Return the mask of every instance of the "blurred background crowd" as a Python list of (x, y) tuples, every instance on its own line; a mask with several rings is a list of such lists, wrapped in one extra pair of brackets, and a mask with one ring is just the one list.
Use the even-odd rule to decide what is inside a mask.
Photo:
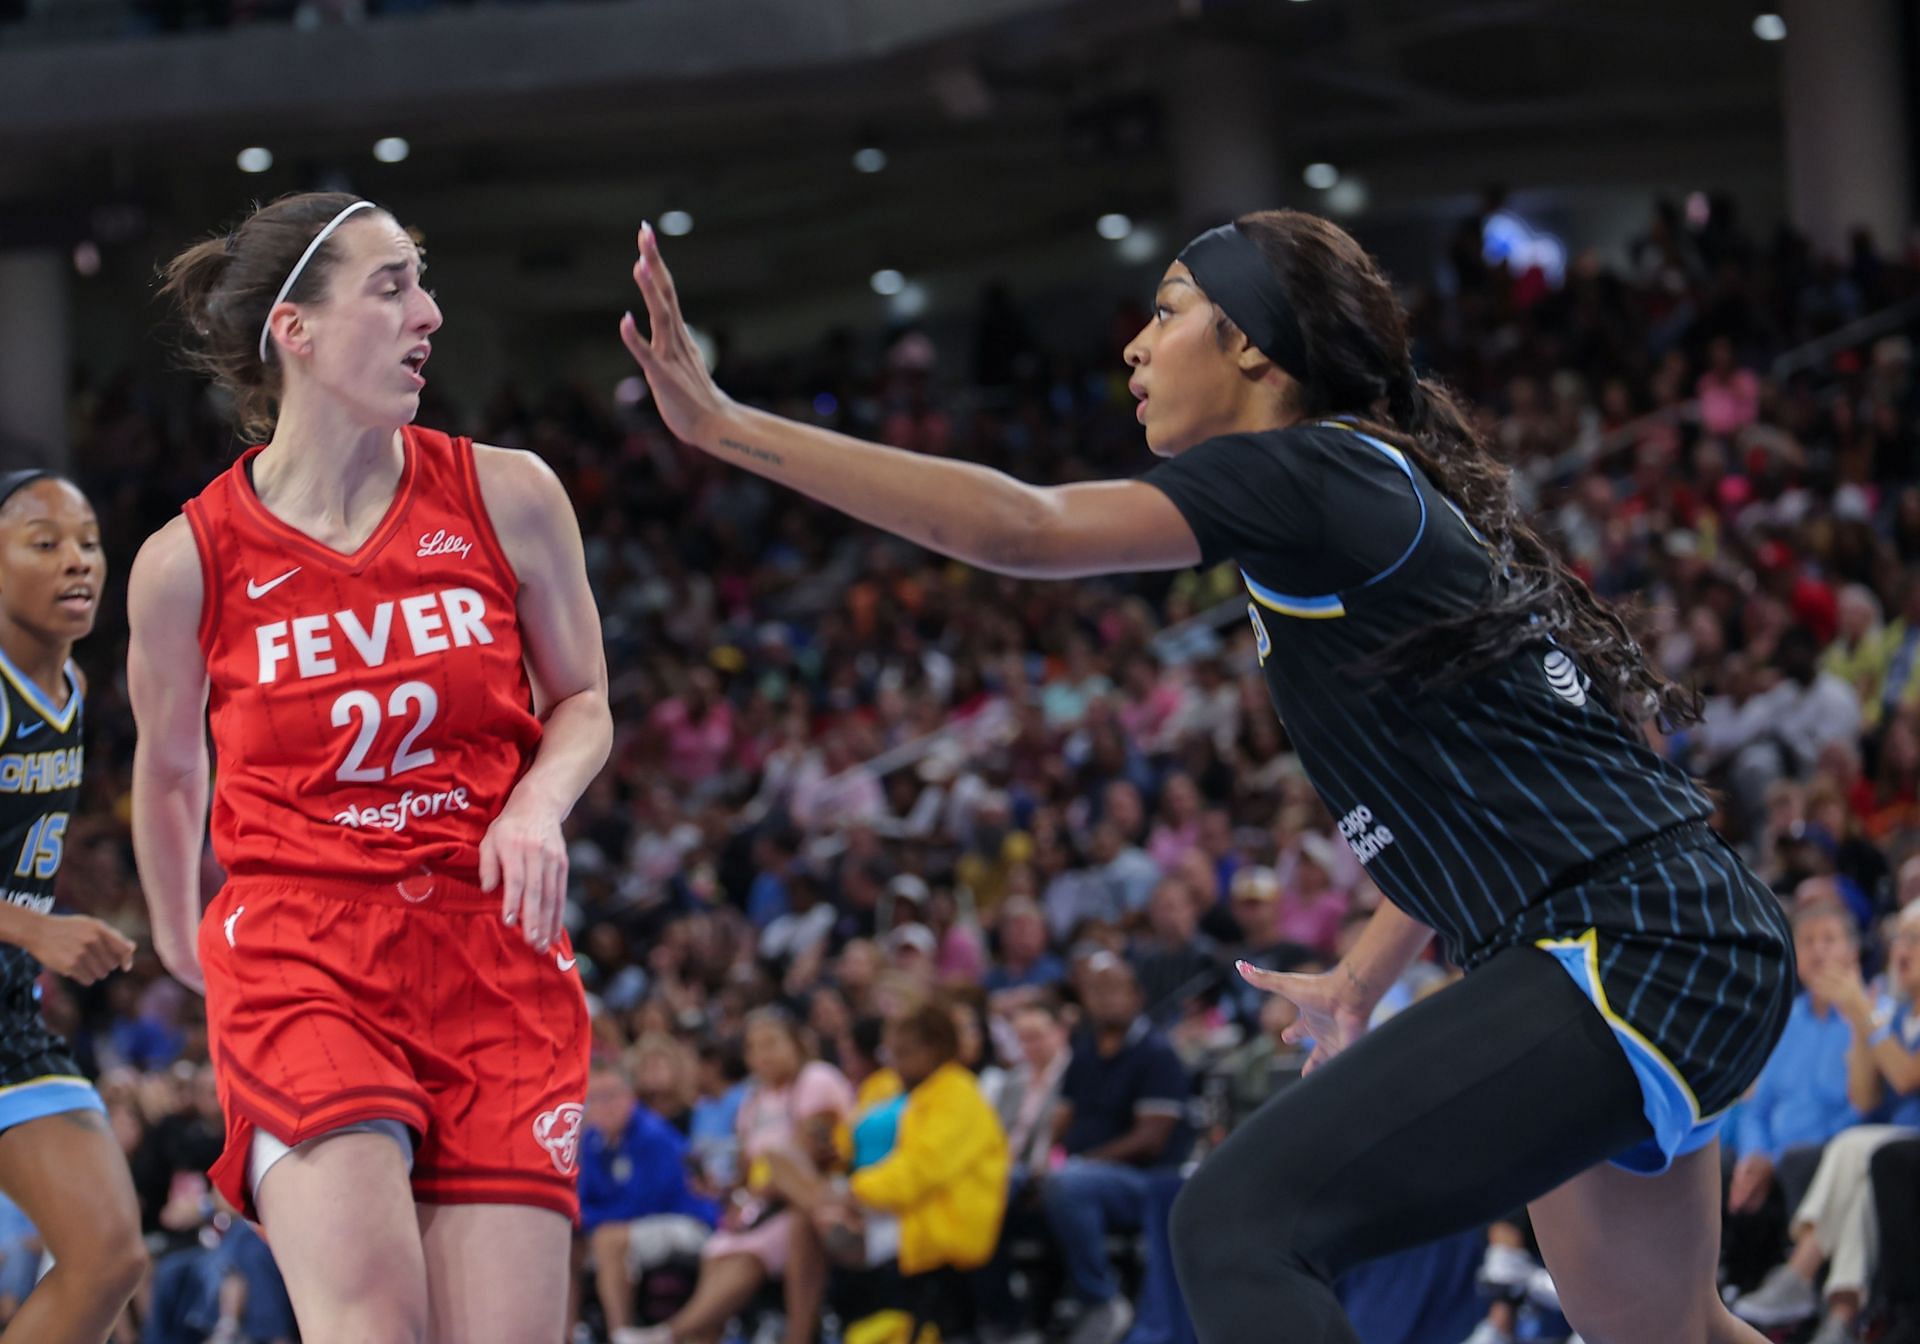
[[(254, 198), (313, 188), (360, 190), (425, 229), (447, 319), (421, 421), (543, 457), (577, 505), (612, 678), (614, 754), (570, 818), (569, 931), (594, 1018), (595, 1066), (580, 1122), (574, 1344), (907, 1343), (920, 1323), (986, 1343), (1185, 1344), (1192, 1337), (1165, 1245), (1166, 1213), (1186, 1171), (1303, 1067), (1286, 1002), (1251, 992), (1232, 967), (1330, 968), (1382, 898), (1307, 782), (1261, 679), (1234, 569), (1049, 584), (999, 579), (897, 543), (672, 442), (613, 335), (637, 220), (655, 219), (721, 386), (780, 413), (1046, 483), (1138, 474), (1149, 466), (1119, 356), (1180, 240), (1241, 210), (1290, 203), (1335, 217), (1383, 259), (1410, 314), (1415, 363), (1471, 400), (1533, 522), (1601, 595), (1621, 601), (1649, 656), (1703, 696), (1703, 718), (1656, 741), (1713, 790), (1717, 825), (1792, 910), (1803, 992), (1785, 1040), (1726, 1131), (1725, 1289), (1767, 1330), (1837, 1341), (1920, 1326), (1920, 377), (1920, 245), (1913, 187), (1920, 16), (1911, 0), (1617, 1), (1252, 0), (630, 0), (0, 0), (0, 466), (63, 462), (96, 503), (113, 571), (89, 641), (85, 804), (69, 827), (61, 899), (142, 940), (134, 971), (87, 990), (44, 976), (41, 1006), (98, 1083), (134, 1174), (154, 1270), (117, 1334), (121, 1344), (294, 1339), (269, 1248), (213, 1199), (203, 1173), (222, 1142), (200, 1002), (159, 970), (130, 850), (124, 577), (136, 547), (235, 455), (218, 399), (168, 368), (153, 265)], [(1366, 1344), (1493, 1344), (1567, 1334), (1519, 1211), (1513, 1220), (1356, 1270), (1340, 1290)], [(31, 1226), (0, 1204), (0, 1324), (31, 1289), (43, 1256)], [(1429, 956), (1388, 992), (1380, 1017), (1443, 989), (1457, 972)]]

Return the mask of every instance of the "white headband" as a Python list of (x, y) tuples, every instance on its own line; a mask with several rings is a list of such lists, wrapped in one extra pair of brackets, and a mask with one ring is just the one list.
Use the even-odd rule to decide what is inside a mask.
[(373, 202), (361, 200), (351, 204), (341, 211), (317, 233), (295, 264), (269, 310), (268, 316), (262, 327), (259, 343), (259, 355), (263, 364), (267, 358), (270, 334), (271, 313), (281, 302), (285, 301), (297, 282), (305, 267), (319, 248), (342, 223), (356, 212), (363, 209), (375, 208)]

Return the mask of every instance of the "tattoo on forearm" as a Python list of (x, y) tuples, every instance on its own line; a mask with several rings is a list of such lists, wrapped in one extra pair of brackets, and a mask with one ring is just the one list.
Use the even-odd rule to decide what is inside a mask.
[(1366, 980), (1358, 976), (1350, 964), (1343, 963), (1343, 968), (1349, 982), (1353, 989), (1364, 995), (1369, 992), (1369, 986)]
[(719, 440), (722, 446), (751, 459), (774, 465), (783, 465), (783, 459), (780, 454), (729, 438)]

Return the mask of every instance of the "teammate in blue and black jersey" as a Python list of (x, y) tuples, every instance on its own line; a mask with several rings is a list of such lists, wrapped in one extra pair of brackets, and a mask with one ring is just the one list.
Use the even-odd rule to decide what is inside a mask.
[[(1311, 780), (1387, 900), (1341, 965), (1323, 976), (1241, 972), (1300, 1007), (1294, 1038), (1314, 1041), (1308, 1082), (1283, 1092), (1229, 1138), (1188, 1182), (1172, 1214), (1176, 1264), (1203, 1344), (1355, 1342), (1328, 1282), (1356, 1262), (1489, 1221), (1524, 1201), (1568, 1315), (1589, 1344), (1760, 1341), (1714, 1293), (1720, 1211), (1717, 1129), (1782, 1032), (1794, 982), (1787, 926), (1776, 900), (1706, 825), (1711, 806), (1689, 779), (1646, 745), (1650, 720), (1686, 720), (1698, 702), (1654, 672), (1622, 622), (1559, 562), (1519, 516), (1502, 470), (1461, 406), (1410, 365), (1403, 313), (1374, 261), (1342, 230), (1316, 217), (1285, 211), (1254, 214), (1195, 238), (1163, 276), (1153, 318), (1125, 350), (1149, 448), (1169, 460), (1142, 479), (1036, 489), (979, 466), (884, 448), (740, 407), (715, 388), (686, 328), (655, 238), (643, 227), (636, 271), (651, 329), (621, 324), (667, 424), (682, 440), (930, 548), (1000, 573), (1055, 578), (1233, 562), (1243, 574), (1264, 676)], [(1465, 979), (1364, 1034), (1373, 1005), (1437, 931)]]
[(52, 914), (55, 884), (82, 778), (83, 680), (70, 658), (74, 642), (91, 632), (105, 575), (98, 523), (85, 495), (70, 482), (42, 471), (0, 475), (0, 1189), (26, 1212), (56, 1262), (12, 1320), (3, 1338), (96, 1343), (106, 1337), (139, 1283), (146, 1264), (135, 1194), (122, 1150), (105, 1121), (104, 1105), (63, 1044), (40, 1018), (37, 987), (42, 966), (86, 985), (131, 966), (135, 944), (98, 919)]

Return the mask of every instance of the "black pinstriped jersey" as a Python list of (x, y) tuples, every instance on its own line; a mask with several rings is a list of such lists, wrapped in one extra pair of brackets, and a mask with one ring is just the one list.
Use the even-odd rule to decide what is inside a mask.
[[(63, 855), (68, 818), (77, 804), (83, 768), (81, 739), (83, 700), (78, 673), (70, 662), (64, 671), (68, 689), (64, 704), (56, 704), (0, 653), (0, 898), (45, 913), (53, 907), (55, 882)], [(32, 988), (41, 966), (24, 949), (0, 942), (0, 1002), (15, 1010), (31, 1004)], [(14, 1013), (5, 1017), (6, 1030), (14, 1030)]]
[[(1418, 692), (1365, 673), (1364, 659), (1417, 628), (1477, 606), (1495, 579), (1491, 553), (1457, 510), (1401, 451), (1340, 421), (1211, 440), (1158, 467), (1145, 478), (1170, 496), (1200, 540), (1204, 565), (1232, 559), (1242, 570), (1264, 675), (1290, 740), (1347, 842), (1388, 898), (1441, 935), (1453, 960), (1467, 967), (1514, 940), (1591, 927), (1632, 930), (1647, 925), (1637, 894), (1590, 886), (1542, 927), (1540, 908), (1573, 872), (1639, 841), (1711, 815), (1711, 804), (1689, 778), (1628, 728), (1572, 658), (1545, 639), (1454, 685)], [(1672, 933), (1709, 924), (1675, 910)]]

